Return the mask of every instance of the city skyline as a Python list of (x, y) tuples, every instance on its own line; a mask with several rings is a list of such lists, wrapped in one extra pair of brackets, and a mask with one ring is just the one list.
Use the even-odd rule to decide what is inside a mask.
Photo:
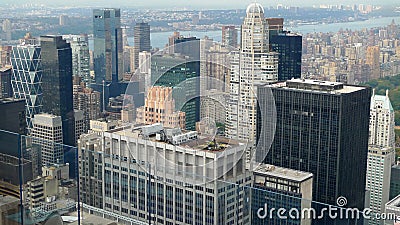
[[(189, 1), (185, 0), (179, 0), (172, 2), (166, 2), (161, 0), (145, 1), (133, 1), (127, 2), (122, 0), (118, 0), (111, 2), (104, 0), (97, 1), (95, 2), (91, 0), (72, 0), (67, 2), (59, 0), (55, 0), (50, 3), (48, 1), (40, 0), (33, 2), (25, 0), (4, 0), (0, 5), (13, 4), (11, 5), (20, 4), (42, 4), (50, 6), (90, 6), (98, 8), (103, 7), (124, 7), (147, 8), (157, 9), (166, 8), (172, 9), (173, 8), (204, 9), (242, 9), (252, 2), (256, 2), (261, 4), (265, 7), (276, 6), (279, 4), (291, 6), (309, 7), (323, 5), (351, 5), (353, 4), (376, 5), (377, 1), (367, 0), (351, 0), (347, 1), (337, 0), (331, 0), (322, 2), (315, 0), (307, 0), (294, 3), (289, 0), (273, 0), (269, 1), (263, 0), (254, 1), (250, 0), (243, 1), (239, 0), (222, 0), (218, 1), (206, 0), (201, 2), (192, 0)], [(383, 0), (379, 1), (379, 5), (396, 5), (392, 0)]]

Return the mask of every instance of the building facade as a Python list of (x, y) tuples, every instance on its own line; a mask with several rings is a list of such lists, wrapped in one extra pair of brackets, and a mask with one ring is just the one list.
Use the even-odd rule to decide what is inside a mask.
[[(161, 124), (155, 124), (136, 128), (130, 127), (113, 130), (99, 134), (88, 134), (80, 140), (79, 149), (81, 199), (83, 203), (138, 220), (154, 224), (250, 224), (249, 208), (244, 206), (248, 193), (243, 187), (251, 181), (251, 176), (246, 176), (243, 159), (244, 145), (232, 142), (227, 143), (225, 138), (216, 138), (220, 146), (224, 146), (224, 150), (220, 149), (215, 151), (203, 150), (202, 143), (207, 143), (194, 132), (182, 133), (177, 129), (170, 130), (162, 128)], [(166, 133), (166, 140), (161, 134)]]
[(12, 87), (11, 83), (12, 77), (12, 68), (10, 67), (2, 67), (4, 68), (0, 68), (0, 98), (9, 98), (13, 97)]
[(42, 71), (41, 48), (40, 46), (33, 43), (25, 42), (20, 45), (14, 46), (12, 50), (11, 56), (12, 70), (12, 85), (14, 97), (18, 99), (25, 99), (26, 103), (26, 122), (29, 130), (32, 128), (32, 119), (34, 115), (42, 112), (43, 104), (42, 75), (43, 71)]
[[(341, 196), (346, 197), (348, 202), (346, 207), (356, 207), (360, 209), (364, 209), (365, 189), (365, 179), (367, 167), (368, 141), (368, 129), (370, 98), (370, 89), (366, 87), (344, 85), (343, 83), (295, 79), (258, 87), (258, 96), (260, 108), (257, 119), (259, 122), (257, 127), (258, 147), (256, 154), (256, 160), (277, 166), (313, 173), (313, 200), (324, 204), (336, 205), (337, 198)], [(269, 132), (271, 128), (270, 118), (263, 118), (261, 112), (270, 108), (272, 103), (268, 100), (272, 91), (276, 112), (275, 134), (271, 136)]]
[(134, 52), (135, 56), (134, 58), (135, 66), (136, 70), (140, 66), (139, 61), (139, 53), (143, 51), (151, 52), (150, 33), (150, 25), (147, 23), (142, 22), (140, 23), (136, 23), (134, 27)]
[(107, 82), (115, 82), (122, 79), (123, 75), (123, 45), (121, 23), (121, 13), (120, 9), (112, 8), (106, 9), (93, 9), (94, 47), (94, 62), (95, 80), (97, 84), (102, 84), (103, 80)]
[(86, 35), (66, 35), (62, 37), (69, 42), (72, 50), (72, 74), (74, 77), (76, 76), (81, 78), (83, 82), (87, 84), (91, 83), (90, 68), (90, 58), (89, 51), (88, 36)]
[(62, 117), (49, 114), (37, 114), (33, 120), (33, 127), (31, 131), (32, 143), (37, 144), (41, 146), (41, 153), (42, 165), (62, 163), (64, 162), (64, 155), (62, 143), (63, 143), (63, 132), (62, 125)]
[[(375, 94), (374, 90), (371, 99), (369, 129), (369, 146), (367, 170), (366, 182), (369, 195), (367, 199), (370, 204), (370, 208), (374, 214), (379, 214), (385, 212), (385, 204), (389, 201), (390, 183), (392, 167), (395, 161), (395, 137), (394, 128), (395, 124), (394, 119), (394, 111), (389, 98), (387, 91), (385, 96)], [(367, 224), (383, 224), (385, 221), (371, 220)]]
[(256, 121), (257, 107), (256, 84), (277, 81), (278, 77), (278, 53), (272, 52), (270, 50), (268, 29), (264, 15), (264, 9), (259, 3), (252, 3), (247, 8), (241, 31), (241, 45), (240, 52), (235, 53), (231, 62), (230, 91), (230, 98), (228, 103), (226, 131), (227, 137), (237, 139), (248, 141), (254, 141), (256, 133)]
[(145, 124), (147, 125), (155, 123), (161, 123), (164, 127), (173, 128), (180, 128), (184, 130), (186, 121), (185, 113), (181, 111), (175, 111), (175, 102), (172, 96), (172, 88), (170, 87), (153, 86), (150, 89), (145, 100), (145, 105), (136, 109), (136, 122), (140, 124)]
[(72, 50), (69, 43), (62, 39), (62, 36), (41, 36), (40, 38), (43, 73), (42, 80), (43, 102), (43, 112), (59, 116), (61, 116), (63, 123), (63, 140), (65, 144), (74, 145), (75, 142), (73, 132), (74, 134), (74, 124), (73, 97), (72, 64)]
[[(289, 169), (266, 164), (261, 164), (253, 171), (253, 181), (251, 201), (252, 213), (252, 225), (262, 225), (266, 224), (275, 225), (288, 224), (311, 225), (311, 217), (307, 218), (307, 217), (299, 219), (289, 218), (285, 220), (278, 217), (278, 214), (273, 214), (270, 217), (270, 213), (266, 210), (274, 208), (276, 209), (283, 208), (288, 211), (296, 208), (300, 213), (304, 209), (310, 209), (311, 207), (313, 174), (311, 173), (294, 170)], [(265, 218), (261, 218), (256, 214), (265, 215), (267, 216)], [(260, 207), (265, 211), (259, 212)]]

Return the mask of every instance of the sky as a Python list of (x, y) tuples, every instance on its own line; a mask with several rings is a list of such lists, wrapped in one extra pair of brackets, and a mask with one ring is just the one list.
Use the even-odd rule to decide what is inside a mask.
[[(233, 9), (244, 8), (255, 0), (145, 0), (80, 0), (7, 0), (1, 0), (1, 4), (41, 4), (57, 6), (81, 6), (104, 7), (119, 7), (156, 8), (179, 8), (202, 9)], [(293, 6), (308, 6), (324, 4), (342, 4), (346, 5), (351, 4), (368, 4), (375, 5), (378, 3), (373, 0), (323, 0), (325, 1), (317, 0), (257, 0), (256, 2), (261, 3), (264, 7), (275, 6), (278, 4)], [(396, 5), (400, 6), (400, 2), (397, 0), (380, 0), (379, 5)]]

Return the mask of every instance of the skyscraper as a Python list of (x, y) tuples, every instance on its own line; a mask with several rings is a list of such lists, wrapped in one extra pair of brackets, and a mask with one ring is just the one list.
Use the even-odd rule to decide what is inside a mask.
[(225, 46), (229, 46), (235, 48), (237, 47), (238, 43), (238, 31), (235, 26), (222, 26), (222, 44)]
[(40, 38), (43, 73), (42, 79), (43, 101), (43, 112), (55, 115), (61, 117), (63, 124), (63, 139), (65, 144), (74, 145), (75, 142), (73, 133), (74, 127), (73, 95), (72, 72), (72, 51), (69, 43), (63, 40), (61, 36), (41, 36)]
[(226, 133), (229, 138), (239, 139), (249, 141), (255, 140), (256, 130), (256, 117), (257, 107), (256, 84), (277, 81), (278, 77), (278, 54), (274, 52), (270, 52), (268, 27), (264, 15), (264, 9), (259, 3), (252, 3), (247, 8), (241, 31), (241, 50), (235, 54), (231, 62), (230, 93), (230, 98), (228, 103)]
[(73, 76), (75, 76), (79, 77), (87, 84), (91, 83), (90, 70), (90, 58), (89, 51), (88, 36), (86, 35), (65, 35), (67, 36), (63, 36), (63, 37), (66, 41), (70, 43), (72, 51), (72, 72)]
[[(167, 129), (158, 124), (143, 126), (131, 126), (104, 132), (84, 135), (79, 141), (79, 161), (80, 195), (82, 203), (97, 207), (119, 215), (119, 221), (125, 222), (125, 218), (133, 219), (152, 224), (208, 224), (212, 225), (227, 224), (250, 224), (248, 201), (249, 193), (245, 187), (250, 184), (251, 177), (245, 171), (245, 165), (243, 157), (244, 147), (241, 143), (221, 137), (199, 137), (195, 131), (184, 132), (179, 129)], [(212, 151), (204, 150), (204, 144), (213, 139), (225, 147)]]
[(302, 36), (298, 34), (291, 33), (283, 30), (283, 18), (267, 18), (266, 20), (268, 25), (270, 45), (272, 51), (275, 51), (279, 53), (278, 74), (278, 80), (283, 81), (294, 78), (301, 78), (301, 70), (302, 48)]
[(200, 87), (198, 78), (199, 76), (199, 61), (192, 61), (183, 57), (167, 55), (156, 55), (151, 58), (151, 84), (155, 86), (173, 87), (172, 97), (175, 101), (175, 110), (185, 112), (186, 116), (186, 129), (191, 130), (195, 130), (195, 125), (200, 119), (200, 98), (199, 100)]
[[(275, 83), (258, 87), (258, 96), (260, 107), (257, 117), (257, 135), (258, 139), (257, 160), (261, 162), (266, 154), (265, 163), (287, 168), (310, 172), (314, 174), (313, 191), (313, 200), (323, 203), (335, 205), (338, 197), (342, 196), (348, 199), (346, 207), (356, 207), (360, 209), (364, 209), (365, 185), (365, 178), (367, 166), (368, 142), (368, 129), (370, 98), (370, 89), (365, 87), (345, 85), (341, 83), (310, 80), (293, 79), (288, 81)], [(276, 129), (272, 144), (269, 149), (269, 118), (262, 118), (261, 112), (271, 107), (271, 102), (267, 101), (271, 91), (274, 98), (276, 111)]]
[(12, 75), (12, 68), (10, 67), (2, 67), (4, 68), (0, 68), (0, 98), (8, 98), (13, 97), (12, 87), (11, 83)]
[(123, 43), (120, 16), (120, 9), (111, 8), (109, 9), (94, 9), (93, 12), (94, 40), (94, 62), (95, 80), (97, 84), (101, 84), (103, 80), (107, 82), (115, 82), (122, 79), (123, 75)]
[(62, 142), (63, 144), (63, 130), (62, 117), (44, 113), (35, 115), (32, 123), (33, 127), (31, 131), (32, 143), (41, 145), (41, 153), (42, 165), (54, 163), (64, 163), (64, 156)]
[(42, 72), (41, 47), (35, 43), (36, 39), (24, 39), (19, 46), (13, 46), (11, 58), (12, 68), (12, 85), (14, 97), (18, 99), (25, 99), (26, 103), (26, 122), (29, 130), (33, 127), (31, 121), (35, 114), (42, 112), (43, 102), (42, 77)]
[[(395, 124), (394, 119), (394, 111), (389, 98), (387, 91), (385, 96), (380, 95), (376, 95), (374, 90), (371, 99), (369, 133), (369, 146), (367, 170), (366, 185), (369, 195), (367, 199), (370, 204), (370, 208), (374, 214), (379, 214), (385, 212), (385, 204), (389, 201), (391, 172), (395, 159), (395, 137), (394, 128)], [(367, 224), (383, 224), (384, 221), (374, 220), (370, 220)]]
[(185, 129), (185, 113), (180, 111), (175, 111), (175, 102), (172, 96), (172, 87), (166, 87), (154, 86), (149, 89), (149, 91), (145, 100), (145, 105), (141, 107), (137, 108), (137, 115), (136, 122), (139, 124), (145, 124), (147, 125), (157, 123), (161, 123), (164, 127)]
[(139, 52), (145, 51), (150, 52), (151, 48), (150, 37), (150, 25), (147, 23), (142, 22), (140, 23), (136, 23), (135, 27), (134, 28), (134, 37), (135, 65), (135, 69), (139, 69)]

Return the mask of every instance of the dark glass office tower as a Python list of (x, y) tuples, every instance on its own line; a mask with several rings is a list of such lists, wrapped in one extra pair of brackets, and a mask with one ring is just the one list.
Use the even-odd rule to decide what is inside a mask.
[(195, 37), (183, 37), (181, 36), (174, 39), (174, 53), (178, 53), (182, 55), (187, 56), (193, 61), (199, 61), (200, 59), (200, 39)]
[(283, 30), (283, 26), (284, 18), (268, 18), (266, 20), (268, 25), (270, 46), (271, 50), (279, 53), (278, 74), (278, 81), (283, 81), (294, 78), (301, 78), (301, 69), (302, 47), (302, 36), (298, 34), (294, 34)]
[(278, 73), (278, 80), (282, 81), (294, 78), (301, 78), (301, 69), (302, 47), (302, 35), (292, 34), (288, 32), (284, 32), (277, 35), (272, 35), (270, 38), (270, 44), (272, 51), (279, 52)]
[(107, 82), (115, 82), (122, 79), (123, 75), (123, 53), (122, 32), (120, 18), (120, 9), (93, 9), (94, 47), (94, 62), (95, 80), (97, 84), (101, 84), (103, 80)]
[(40, 39), (42, 63), (42, 67), (43, 71), (42, 76), (43, 104), (43, 112), (59, 116), (61, 116), (63, 123), (62, 122), (63, 130), (63, 139), (65, 144), (74, 145), (74, 122), (73, 99), (72, 68), (72, 51), (69, 43), (62, 39), (62, 36), (41, 36)]
[(199, 97), (200, 89), (198, 77), (199, 63), (198, 61), (191, 62), (181, 57), (165, 55), (157, 55), (152, 57), (151, 66), (151, 83), (155, 86), (160, 86), (173, 87), (173, 91), (172, 96), (175, 101), (175, 109), (178, 111), (182, 111), (186, 113), (186, 130), (195, 130), (195, 125), (200, 119), (200, 101)]
[(139, 66), (139, 52), (145, 51), (150, 52), (151, 48), (150, 37), (150, 25), (147, 23), (142, 22), (140, 23), (136, 23), (135, 27), (134, 28), (134, 48), (135, 60), (134, 60), (136, 70)]
[[(338, 197), (342, 196), (348, 199), (347, 207), (356, 207), (360, 209), (364, 208), (366, 173), (368, 148), (370, 93), (370, 88), (357, 86), (350, 86), (340, 83), (309, 80), (295, 79), (259, 87), (257, 91), (260, 109), (257, 115), (257, 135), (259, 143), (257, 151), (259, 161), (263, 161), (262, 154), (268, 153), (264, 161), (269, 164), (313, 173), (314, 177), (313, 186), (313, 200), (323, 203), (335, 205)], [(266, 141), (268, 137), (268, 124), (269, 118), (262, 118), (262, 111), (268, 110), (271, 103), (276, 105), (276, 130), (271, 149)], [(265, 99), (271, 91), (276, 102), (274, 103)]]

